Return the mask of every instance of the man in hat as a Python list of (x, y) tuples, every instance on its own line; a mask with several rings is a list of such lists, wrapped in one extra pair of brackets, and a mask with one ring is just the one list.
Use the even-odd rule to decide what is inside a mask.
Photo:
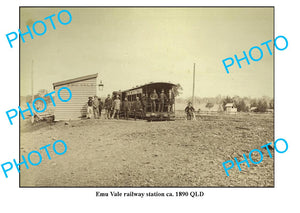
[(103, 106), (103, 101), (102, 103), (101, 98), (98, 98), (99, 104), (99, 116), (101, 119), (101, 114)]
[(156, 112), (156, 101), (158, 98), (158, 93), (157, 95), (156, 90), (155, 88), (151, 94), (150, 93), (151, 106), (151, 110), (152, 112)]
[(129, 103), (127, 97), (125, 97), (124, 101), (122, 103), (122, 108), (124, 112), (124, 119), (128, 120), (129, 116)]
[(119, 115), (121, 103), (119, 96), (120, 95), (117, 95), (115, 100), (113, 102), (113, 107), (114, 111), (113, 112), (112, 119), (114, 119), (116, 113), (118, 121), (119, 119)]
[(192, 117), (194, 117), (194, 111), (195, 111), (193, 107), (191, 102), (189, 102), (187, 108), (186, 106), (185, 111), (187, 115), (187, 120), (191, 120)]
[(169, 99), (168, 104), (168, 112), (173, 112), (174, 108), (175, 99), (173, 89), (172, 89), (170, 90), (169, 91), (169, 96), (168, 101)]
[(112, 98), (111, 100), (109, 93), (107, 97), (105, 100), (104, 106), (105, 108), (106, 114), (106, 118), (109, 119), (110, 119), (111, 112), (112, 106)]
[(138, 112), (142, 112), (142, 105), (140, 99), (139, 101), (139, 97), (136, 97), (136, 100), (133, 105), (134, 117), (135, 121), (136, 119), (136, 117)]
[(164, 92), (164, 90), (163, 88), (159, 96), (159, 110), (157, 111), (162, 112), (164, 111), (165, 102), (167, 99), (167, 97)]
[(146, 115), (147, 109), (148, 100), (148, 96), (147, 96), (143, 93), (141, 98), (141, 102), (143, 110), (143, 116), (145, 119)]
[(87, 119), (91, 119), (93, 112), (93, 102), (92, 97), (90, 97), (88, 98), (87, 107)]

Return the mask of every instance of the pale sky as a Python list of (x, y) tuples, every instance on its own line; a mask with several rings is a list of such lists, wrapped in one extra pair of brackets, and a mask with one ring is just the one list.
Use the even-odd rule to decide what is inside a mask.
[[(53, 20), (57, 30), (53, 30), (49, 20), (45, 22), (48, 28), (46, 33), (42, 36), (35, 35), (32, 41), (29, 35), (24, 36), (26, 43), (21, 43), (21, 95), (31, 94), (31, 71), (33, 59), (34, 81), (34, 93), (43, 88), (53, 92), (52, 83), (95, 73), (99, 73), (104, 84), (103, 97), (115, 90), (127, 89), (153, 81), (169, 81), (176, 84), (180, 83), (184, 89), (181, 97), (190, 97), (192, 92), (193, 63), (196, 63), (196, 80), (195, 95), (201, 97), (213, 97), (217, 95), (233, 95), (257, 97), (266, 96), (273, 97), (273, 57), (260, 44), (268, 40), (273, 40), (273, 8), (66, 8), (72, 15), (72, 22), (67, 25), (61, 25), (57, 19), (57, 14), (63, 8), (21, 8), (21, 30), (25, 32), (26, 22), (41, 20), (55, 13)], [(243, 60), (241, 70), (236, 64), (229, 69), (230, 74), (226, 73), (222, 60), (236, 54), (241, 58), (243, 49), (248, 53), (252, 46), (260, 46), (264, 52), (262, 60), (255, 62), (250, 60), (250, 66)]]

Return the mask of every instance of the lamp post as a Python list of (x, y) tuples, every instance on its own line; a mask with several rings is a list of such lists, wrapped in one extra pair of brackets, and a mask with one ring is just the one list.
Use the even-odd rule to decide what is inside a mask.
[(99, 84), (98, 83), (99, 91), (103, 91), (104, 84), (102, 82), (101, 80)]

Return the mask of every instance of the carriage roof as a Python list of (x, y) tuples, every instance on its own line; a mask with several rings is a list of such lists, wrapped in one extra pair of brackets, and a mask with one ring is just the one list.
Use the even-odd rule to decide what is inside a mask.
[(166, 85), (171, 87), (176, 86), (175, 84), (168, 82), (152, 82), (142, 85), (137, 86), (130, 89), (128, 89), (121, 92), (127, 92), (129, 91), (138, 89), (146, 87), (157, 87), (157, 86), (159, 87), (166, 86)]

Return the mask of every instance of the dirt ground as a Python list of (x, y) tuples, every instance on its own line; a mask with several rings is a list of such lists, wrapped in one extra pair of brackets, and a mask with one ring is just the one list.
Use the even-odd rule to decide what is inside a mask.
[[(50, 186), (115, 187), (125, 186), (130, 187), (169, 187), (173, 186), (180, 187), (274, 187), (274, 158), (269, 158), (267, 150), (263, 149), (263, 161), (257, 165), (250, 163), (250, 169), (245, 163), (241, 164), (242, 172), (236, 166), (228, 172), (231, 176), (227, 177), (222, 165), (224, 161), (237, 159), (242, 160), (243, 152), (247, 156), (252, 149), (259, 149), (263, 145), (274, 140), (273, 114), (248, 114), (224, 115), (203, 116), (196, 121), (179, 120), (166, 122), (148, 122), (141, 120), (113, 120), (99, 119), (71, 121), (67, 124), (63, 122), (51, 123), (38, 123), (33, 126), (25, 121), (21, 126), (21, 141), (20, 146), (21, 154), (27, 158), (28, 153), (50, 143), (49, 152), (52, 160), (47, 159), (46, 151), (40, 151), (43, 159), (40, 165), (36, 166), (29, 165), (29, 170), (21, 164), (20, 186)], [(64, 140), (67, 145), (67, 152), (62, 155), (55, 155), (51, 145), (57, 140)], [(32, 161), (37, 162), (39, 158), (32, 154)], [(61, 144), (56, 147), (59, 152), (63, 151)], [(254, 160), (259, 160), (253, 155)], [(274, 149), (271, 153), (274, 157)]]

